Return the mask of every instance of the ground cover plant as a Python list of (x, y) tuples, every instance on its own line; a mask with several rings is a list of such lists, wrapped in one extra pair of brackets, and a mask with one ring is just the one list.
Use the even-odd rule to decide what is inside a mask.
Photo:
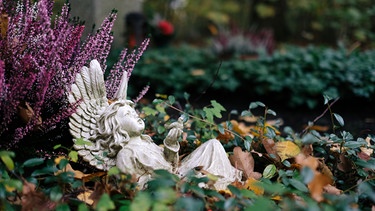
[[(210, 174), (198, 165), (194, 170), (207, 176), (199, 179), (192, 174), (182, 178), (162, 170), (154, 171), (155, 179), (149, 182), (146, 189), (139, 189), (136, 185), (136, 178), (122, 173), (116, 167), (104, 172), (88, 168), (73, 149), (71, 140), (66, 137), (64, 144), (53, 142), (54, 136), (46, 140), (51, 142), (44, 148), (62, 154), (37, 154), (21, 159), (22, 153), (12, 151), (8, 144), (18, 140), (17, 145), (23, 148), (26, 140), (34, 144), (35, 138), (23, 139), (26, 133), (33, 133), (32, 128), (42, 126), (48, 121), (46, 117), (62, 119), (71, 113), (64, 95), (67, 86), (77, 70), (94, 56), (105, 64), (112, 38), (110, 31), (116, 13), (111, 13), (100, 29), (81, 45), (77, 40), (81, 31), (81, 25), (68, 19), (68, 7), (64, 7), (55, 24), (51, 24), (51, 10), (53, 1), (42, 0), (33, 5), (27, 1), (15, 7), (14, 1), (1, 1), (1, 16), (10, 21), (1, 26), (0, 83), (1, 128), (0, 173), (0, 210), (227, 210), (372, 210), (375, 205), (374, 174), (375, 169), (374, 146), (375, 136), (367, 133), (357, 137), (342, 129), (346, 122), (335, 110), (335, 104), (338, 100), (335, 92), (324, 94), (324, 104), (326, 108), (301, 131), (296, 131), (277, 120), (277, 111), (258, 101), (250, 103), (245, 111), (229, 111), (213, 98), (208, 105), (197, 107), (190, 103), (190, 95), (185, 93), (177, 97), (160, 94), (150, 103), (143, 104), (141, 99), (145, 91), (136, 100), (139, 113), (145, 121), (148, 134), (157, 142), (161, 142), (166, 134), (165, 124), (175, 121), (180, 115), (185, 115), (185, 125), (180, 154), (185, 155), (207, 140), (217, 138), (223, 144), (233, 165), (244, 172), (243, 181), (234, 182), (225, 190), (210, 189), (217, 179), (216, 175)], [(108, 90), (110, 97), (119, 79), (123, 69), (132, 70), (149, 42), (147, 38), (140, 49), (129, 54), (124, 50), (108, 77)], [(359, 61), (355, 59), (345, 67), (349, 68), (353, 65), (364, 69), (373, 67), (367, 54), (358, 53)], [(355, 77), (372, 83), (372, 75), (356, 76), (354, 69), (340, 78), (362, 87)], [(23, 124), (14, 122), (18, 117), (20, 103), (29, 111), (30, 120)], [(324, 131), (315, 123), (324, 116), (328, 116), (331, 121), (330, 129)], [(337, 57), (344, 61), (340, 52), (327, 50), (323, 52), (324, 58), (332, 54), (332, 62)], [(276, 54), (272, 58), (280, 64), (285, 60), (298, 63), (291, 58)], [(203, 63), (201, 52), (190, 52), (198, 64)], [(164, 62), (178, 69), (179, 64), (167, 61)], [(78, 35), (69, 38), (58, 31)], [(341, 66), (333, 62), (331, 69)], [(64, 55), (57, 54), (62, 49), (66, 50)], [(46, 52), (42, 51), (37, 44), (45, 47)], [(66, 83), (61, 84), (61, 78), (66, 79)], [(38, 125), (40, 115), (43, 121)], [(13, 83), (18, 80), (25, 83)]]
[(235, 182), (225, 190), (217, 191), (202, 187), (202, 183), (210, 187), (215, 181), (216, 175), (211, 175), (198, 167), (194, 171), (202, 171), (208, 177), (196, 178), (193, 174), (183, 179), (162, 170), (155, 171), (155, 179), (149, 182), (145, 190), (137, 190), (134, 178), (130, 175), (121, 174), (115, 166), (107, 172), (97, 172), (86, 173), (71, 167), (78, 158), (75, 152), (67, 148), (68, 156), (51, 159), (39, 158), (32, 158), (22, 163), (13, 163), (14, 152), (1, 151), (1, 175), (0, 196), (5, 210), (17, 209), (21, 206), (26, 209), (35, 206), (36, 201), (42, 202), (37, 209), (75, 210), (166, 210), (244, 210), (248, 209), (281, 210), (371, 210), (375, 201), (374, 182), (375, 160), (373, 156), (374, 144), (374, 136), (369, 134), (363, 137), (353, 137), (349, 132), (340, 130), (344, 122), (340, 115), (334, 112), (334, 100), (326, 99), (327, 110), (321, 114), (331, 116), (333, 125), (330, 133), (321, 133), (317, 131), (313, 120), (304, 131), (296, 132), (287, 126), (280, 132), (277, 122), (268, 121), (269, 117), (277, 113), (260, 102), (250, 103), (249, 109), (241, 112), (237, 118), (229, 118), (221, 124), (216, 124), (215, 119), (220, 117), (225, 108), (213, 100), (210, 105), (200, 109), (195, 109), (186, 105), (182, 111), (173, 97), (167, 99), (158, 99), (151, 105), (143, 106), (139, 108), (149, 126), (148, 132), (155, 139), (163, 136), (165, 129), (162, 125), (173, 117), (173, 112), (166, 112), (170, 109), (189, 116), (184, 138), (181, 143), (186, 154), (206, 140), (215, 137), (219, 139), (225, 147), (233, 164), (244, 172), (244, 183)]
[(172, 47), (165, 49), (151, 49), (146, 52), (137, 66), (138, 70), (132, 75), (136, 79), (133, 85), (139, 89), (142, 84), (149, 83), (156, 93), (171, 93), (178, 98), (182, 98), (184, 92), (197, 95), (208, 89), (217, 93), (228, 93), (257, 98), (264, 96), (287, 102), (283, 102), (291, 107), (306, 106), (313, 108), (320, 104), (322, 93), (337, 97), (340, 96), (342, 100), (348, 101), (358, 99), (370, 100), (374, 98), (375, 92), (374, 58), (375, 54), (373, 50), (363, 51), (349, 50), (343, 46), (336, 49), (312, 46), (308, 47), (286, 46), (276, 51), (271, 55), (261, 55), (256, 59), (243, 59), (241, 55), (234, 56), (230, 59), (222, 60), (211, 53), (210, 49), (193, 47), (185, 46)]

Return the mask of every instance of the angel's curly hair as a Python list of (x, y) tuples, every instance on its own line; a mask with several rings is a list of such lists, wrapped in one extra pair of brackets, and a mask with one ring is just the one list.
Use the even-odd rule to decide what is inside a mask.
[(123, 106), (128, 105), (133, 106), (133, 103), (130, 101), (115, 101), (106, 108), (101, 114), (97, 120), (96, 136), (93, 136), (92, 139), (96, 141), (96, 148), (109, 148), (108, 157), (115, 157), (120, 150), (126, 145), (130, 138), (128, 133), (125, 129), (121, 128), (121, 124), (119, 124), (119, 120), (116, 116), (119, 108)]

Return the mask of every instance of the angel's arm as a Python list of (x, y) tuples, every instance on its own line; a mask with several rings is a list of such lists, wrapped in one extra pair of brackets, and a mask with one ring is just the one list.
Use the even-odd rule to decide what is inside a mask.
[(177, 168), (178, 164), (178, 153), (180, 146), (178, 140), (181, 135), (182, 135), (183, 131), (183, 125), (182, 118), (178, 118), (180, 119), (165, 128), (170, 129), (167, 136), (164, 140), (163, 145), (164, 143), (164, 154), (165, 158), (168, 162), (172, 164), (174, 172)]

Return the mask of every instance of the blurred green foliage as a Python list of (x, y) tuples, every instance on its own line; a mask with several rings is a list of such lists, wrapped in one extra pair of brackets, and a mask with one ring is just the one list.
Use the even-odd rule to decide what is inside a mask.
[(246, 59), (239, 57), (234, 57), (228, 60), (220, 60), (211, 53), (209, 49), (196, 48), (187, 45), (160, 49), (151, 49), (147, 50), (135, 68), (130, 84), (132, 92), (129, 96), (134, 96), (144, 86), (149, 83), (153, 92), (165, 94), (171, 94), (181, 99), (185, 92), (194, 95), (200, 94), (208, 89), (217, 93), (232, 93), (238, 96), (265, 97), (276, 100), (282, 100), (284, 104), (293, 107), (303, 105), (313, 108), (321, 101), (322, 94), (327, 94), (336, 97), (341, 96), (343, 101), (359, 98), (371, 100), (375, 95), (375, 51), (349, 51), (343, 47), (336, 49), (310, 46), (305, 48), (293, 46), (286, 46), (269, 56), (261, 55), (256, 59)]
[(298, 43), (308, 43), (312, 42), (317, 43), (327, 43), (331, 45), (336, 45), (338, 40), (348, 43), (359, 41), (367, 46), (371, 46), (375, 40), (375, 26), (374, 22), (375, 16), (375, 6), (372, 0), (329, 0), (325, 1), (317, 0), (232, 0), (228, 1), (218, 0), (201, 1), (177, 0), (171, 0), (155, 1), (149, 0), (144, 2), (144, 11), (148, 17), (152, 18), (154, 14), (159, 14), (164, 18), (170, 21), (176, 26), (178, 33), (176, 37), (179, 41), (192, 41), (195, 43), (204, 43), (204, 39), (209, 35), (215, 35), (212, 30), (213, 24), (218, 30), (226, 28), (234, 25), (245, 31), (251, 28), (262, 29), (274, 29), (276, 41)]

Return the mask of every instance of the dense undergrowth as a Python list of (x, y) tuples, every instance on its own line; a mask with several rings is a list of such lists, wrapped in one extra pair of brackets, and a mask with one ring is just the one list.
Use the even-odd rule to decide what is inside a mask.
[(149, 83), (152, 90), (158, 93), (168, 93), (181, 98), (185, 92), (196, 94), (209, 90), (217, 92), (226, 92), (243, 96), (250, 96), (256, 99), (261, 96), (272, 96), (275, 100), (279, 100), (291, 107), (304, 106), (315, 108), (321, 101), (322, 93), (348, 100), (357, 98), (368, 99), (373, 99), (375, 95), (375, 59), (375, 54), (374, 50), (364, 51), (350, 51), (342, 46), (336, 49), (312, 46), (307, 47), (287, 46), (281, 48), (270, 55), (264, 55), (248, 58), (243, 55), (234, 55), (228, 59), (216, 57), (208, 48), (196, 48), (188, 45), (161, 49), (149, 49), (137, 65), (137, 69), (132, 79), (132, 85), (137, 91), (145, 84)]
[[(187, 103), (182, 109), (172, 96), (167, 99), (158, 99), (149, 105), (140, 105), (139, 110), (147, 125), (147, 134), (151, 135), (156, 142), (160, 141), (165, 135), (164, 123), (171, 121), (176, 114), (182, 114), (186, 117), (184, 137), (181, 141), (181, 155), (190, 152), (206, 140), (217, 137), (225, 148), (232, 163), (244, 172), (243, 182), (238, 181), (229, 186), (227, 190), (216, 191), (209, 188), (215, 182), (216, 176), (208, 174), (203, 178), (196, 178), (194, 172), (184, 179), (162, 170), (155, 170), (154, 180), (150, 181), (146, 189), (140, 191), (136, 186), (136, 180), (130, 175), (123, 174), (115, 167), (106, 172), (95, 171), (83, 173), (81, 169), (74, 169), (70, 166), (77, 166), (78, 159), (76, 151), (66, 148), (66, 155), (50, 159), (34, 157), (20, 163), (13, 161), (15, 154), (8, 151), (0, 151), (1, 164), (0, 197), (3, 210), (17, 210), (21, 207), (26, 210), (92, 210), (251, 210), (255, 209), (266, 210), (371, 210), (375, 201), (374, 179), (375, 161), (373, 154), (375, 137), (369, 134), (362, 137), (354, 137), (348, 132), (340, 129), (344, 124), (342, 117), (334, 111), (333, 101), (326, 97), (327, 110), (321, 115), (329, 115), (332, 121), (331, 133), (322, 133), (311, 121), (305, 130), (299, 133), (295, 132), (289, 127), (279, 127), (278, 122), (267, 119), (277, 113), (260, 102), (250, 103), (249, 109), (237, 114), (237, 118), (230, 117), (221, 124), (214, 123), (226, 109), (214, 100), (210, 105), (200, 109), (194, 108)], [(63, 147), (57, 144), (54, 149)], [(204, 171), (199, 168), (194, 171)]]

